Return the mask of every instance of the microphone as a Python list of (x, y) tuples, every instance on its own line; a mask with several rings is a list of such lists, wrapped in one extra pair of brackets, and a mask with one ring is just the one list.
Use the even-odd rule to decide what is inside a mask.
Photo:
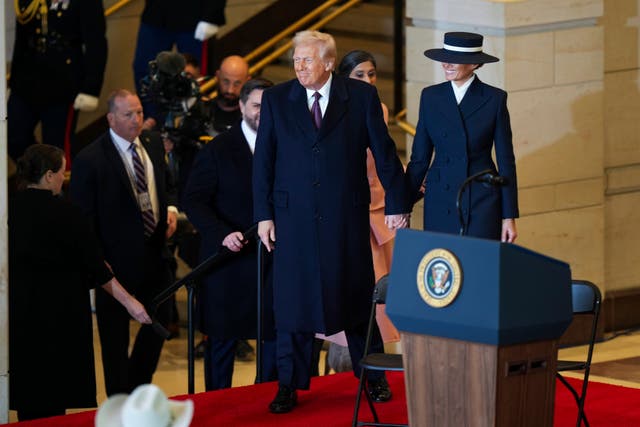
[(474, 181), (485, 183), (496, 186), (502, 186), (507, 184), (507, 178), (497, 175), (490, 171), (483, 171), (480, 176), (476, 177)]
[(496, 186), (502, 186), (507, 184), (506, 178), (495, 174), (491, 169), (487, 169), (474, 174), (465, 179), (461, 186), (459, 187), (456, 200), (456, 207), (460, 224), (460, 230), (459, 234), (462, 236), (466, 235), (467, 231), (467, 225), (462, 210), (462, 195), (467, 187), (474, 181)]
[(185, 65), (185, 60), (182, 54), (175, 52), (167, 51), (163, 51), (158, 53), (155, 59), (156, 64), (159, 71), (168, 75), (172, 77), (179, 75), (184, 69)]

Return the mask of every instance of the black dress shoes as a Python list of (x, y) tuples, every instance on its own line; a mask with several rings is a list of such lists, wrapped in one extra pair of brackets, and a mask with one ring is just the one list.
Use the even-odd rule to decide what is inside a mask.
[(238, 340), (236, 348), (235, 360), (239, 361), (250, 362), (255, 360), (255, 351), (251, 345), (245, 340)]
[(269, 412), (278, 414), (290, 412), (297, 404), (297, 395), (296, 390), (288, 386), (280, 385), (277, 393), (273, 401), (269, 405)]
[(369, 395), (374, 402), (385, 402), (391, 400), (392, 394), (387, 381), (385, 377), (374, 380), (367, 380), (367, 391)]

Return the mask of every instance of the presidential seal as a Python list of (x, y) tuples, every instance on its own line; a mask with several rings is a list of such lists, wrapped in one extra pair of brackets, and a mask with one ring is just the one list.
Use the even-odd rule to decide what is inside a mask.
[(450, 305), (459, 293), (462, 281), (462, 273), (459, 262), (455, 255), (449, 251), (444, 249), (433, 249), (426, 254), (422, 259), (417, 270), (417, 284), (418, 290), (423, 300), (429, 305), (436, 308), (441, 308)]

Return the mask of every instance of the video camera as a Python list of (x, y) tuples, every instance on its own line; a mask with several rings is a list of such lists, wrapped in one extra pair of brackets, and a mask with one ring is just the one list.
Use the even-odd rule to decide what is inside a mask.
[(141, 96), (142, 100), (153, 105), (155, 111), (153, 115), (158, 123), (161, 131), (176, 144), (188, 143), (198, 145), (200, 137), (211, 134), (212, 127), (207, 103), (201, 99), (198, 83), (184, 73), (185, 59), (180, 53), (164, 51), (158, 54), (155, 60), (149, 62), (149, 74), (141, 80)]

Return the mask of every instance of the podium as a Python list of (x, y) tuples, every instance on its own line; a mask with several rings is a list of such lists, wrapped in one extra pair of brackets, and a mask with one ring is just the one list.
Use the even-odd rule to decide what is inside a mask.
[(514, 427), (519, 426), (552, 427), (558, 340), (572, 320), (571, 273), (568, 264), (516, 245), (469, 237), (412, 230), (399, 230), (396, 239), (386, 307), (387, 313), (402, 336), (406, 391), (410, 425), (435, 427), (482, 426)]

